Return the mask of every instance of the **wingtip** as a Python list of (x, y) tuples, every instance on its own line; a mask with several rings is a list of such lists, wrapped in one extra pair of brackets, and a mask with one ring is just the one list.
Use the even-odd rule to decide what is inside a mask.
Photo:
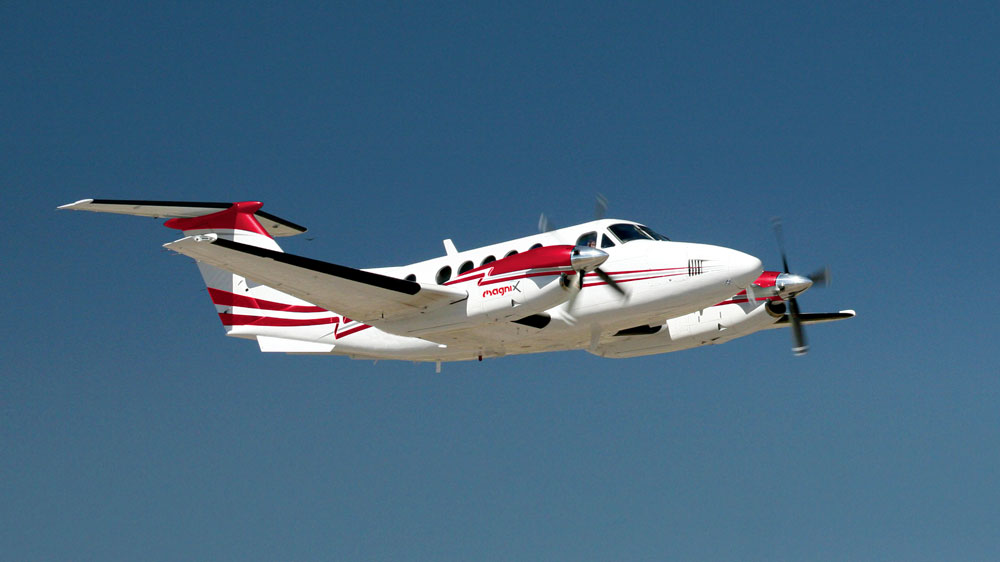
[(75, 202), (63, 205), (57, 207), (57, 210), (74, 210), (78, 207), (84, 206), (93, 203), (94, 199), (83, 199)]
[(849, 310), (844, 310), (838, 311), (842, 314), (846, 314), (852, 317), (856, 316), (856, 312), (852, 309), (847, 309)]

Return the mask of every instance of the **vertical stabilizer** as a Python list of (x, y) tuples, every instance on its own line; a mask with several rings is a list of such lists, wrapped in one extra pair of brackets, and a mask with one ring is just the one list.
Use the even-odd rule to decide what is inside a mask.
[[(327, 310), (267, 286), (256, 284), (242, 276), (199, 262), (198, 266), (218, 315), (229, 336), (251, 338), (262, 337), (301, 341), (315, 341), (329, 334), (332, 325), (341, 320), (338, 316)], [(210, 234), (239, 243), (282, 252), (274, 237), (291, 236), (305, 232), (306, 228), (276, 216), (261, 211), (262, 203), (251, 201), (232, 203), (134, 200), (84, 199), (58, 208), (68, 210), (121, 214), (168, 219), (164, 226), (183, 231), (186, 236)], [(315, 351), (321, 348), (284, 343), (298, 351), (305, 349)], [(281, 345), (268, 343), (267, 347), (278, 349)]]
[[(327, 331), (334, 316), (331, 312), (267, 286), (258, 285), (244, 277), (199, 261), (198, 266), (223, 325), (230, 336), (254, 338), (262, 335), (312, 340)], [(262, 206), (261, 202), (239, 202), (222, 211), (196, 217), (174, 218), (166, 222), (165, 226), (183, 231), (188, 236), (212, 233), (221, 238), (244, 244), (281, 252), (281, 248), (255, 216)]]

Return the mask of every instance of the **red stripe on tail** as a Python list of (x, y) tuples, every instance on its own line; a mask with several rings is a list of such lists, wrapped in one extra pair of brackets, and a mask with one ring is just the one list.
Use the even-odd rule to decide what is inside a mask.
[(256, 233), (271, 237), (254, 215), (262, 207), (263, 203), (247, 201), (234, 203), (231, 207), (223, 211), (197, 217), (185, 218), (174, 218), (163, 223), (167, 227), (184, 231), (231, 229), (247, 231)]
[(220, 313), (219, 316), (224, 326), (274, 326), (283, 327), (306, 326), (322, 325), (339, 323), (339, 317), (320, 318), (310, 319), (292, 319), (245, 315), (237, 315), (226, 313)]
[(214, 304), (226, 306), (235, 306), (247, 308), (254, 308), (264, 310), (311, 313), (318, 312), (328, 312), (326, 309), (316, 306), (293, 305), (265, 300), (243, 295), (239, 295), (218, 289), (209, 287), (208, 291)]

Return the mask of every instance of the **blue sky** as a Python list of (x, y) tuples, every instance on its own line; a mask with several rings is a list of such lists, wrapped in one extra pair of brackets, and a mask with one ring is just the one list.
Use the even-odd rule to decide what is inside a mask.
[[(18, 560), (386, 560), (748, 560), (993, 560), (1000, 556), (1000, 386), (991, 283), (996, 279), (1000, 216), (1000, 11), (994, 3), (666, 4), (431, 5), (22, 3), (0, 5), (0, 128), (5, 314), (0, 387), (0, 551)], [(541, 211), (560, 227), (591, 218), (597, 192), (610, 199), (610, 215), (645, 222), (673, 238), (735, 247), (780, 267), (768, 218), (783, 215), (792, 269), (805, 272), (830, 263), (835, 284), (801, 298), (804, 311), (858, 310), (857, 319), (810, 329), (811, 354), (793, 359), (787, 332), (767, 332), (714, 348), (619, 361), (573, 352), (446, 365), (439, 375), (428, 365), (260, 354), (253, 343), (224, 338), (193, 264), (159, 247), (177, 236), (150, 219), (57, 212), (54, 207), (85, 197), (265, 202), (265, 210), (311, 228), (309, 236), (286, 240), (285, 250), (355, 267), (385, 266), (435, 257), (448, 237), (462, 249), (531, 234)]]

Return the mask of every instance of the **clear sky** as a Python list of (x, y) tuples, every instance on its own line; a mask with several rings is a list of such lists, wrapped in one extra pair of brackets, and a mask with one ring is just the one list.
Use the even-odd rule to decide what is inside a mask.
[[(1000, 183), (1000, 10), (995, 2), (774, 4), (440, 3), (163, 3), (44, 3), (0, 3), (0, 171), (4, 316), (0, 335), (0, 558), (14, 560), (994, 560), (1000, 558), (1000, 358), (996, 338)], [(591, 219), (596, 193), (608, 196), (611, 216), (642, 221), (673, 238), (735, 247), (780, 268), (768, 218), (783, 215), (791, 268), (804, 273), (829, 263), (835, 282), (800, 299), (804, 311), (858, 310), (857, 319), (810, 328), (811, 354), (792, 358), (787, 330), (762, 333), (721, 346), (625, 361), (571, 352), (434, 366), (261, 354), (254, 343), (225, 337), (193, 264), (159, 247), (178, 236), (152, 219), (54, 211), (58, 205), (87, 197), (265, 202), (265, 210), (311, 228), (309, 236), (284, 240), (285, 250), (355, 267), (389, 266), (439, 256), (443, 237), (465, 248), (531, 234), (542, 211), (559, 227)]]

